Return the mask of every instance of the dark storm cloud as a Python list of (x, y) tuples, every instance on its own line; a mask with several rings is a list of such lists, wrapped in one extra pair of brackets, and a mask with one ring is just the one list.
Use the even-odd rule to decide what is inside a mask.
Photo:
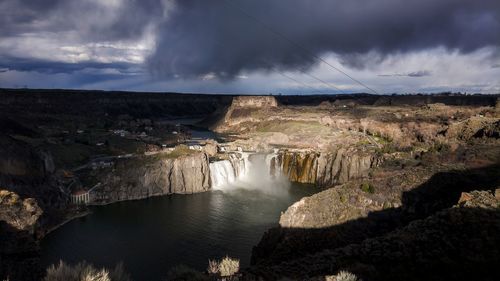
[[(161, 18), (163, 14), (163, 5), (161, 0), (135, 0), (113, 1), (82, 1), (46, 0), (0, 0), (0, 36), (16, 36), (24, 33), (74, 31), (78, 33), (82, 42), (91, 42), (95, 40), (105, 40), (109, 41), (134, 39), (143, 35), (144, 29), (150, 23)], [(116, 6), (112, 6), (111, 2), (118, 2)]]
[(0, 57), (0, 70), (11, 71), (11, 70), (18, 71), (31, 71), (49, 74), (57, 74), (62, 73), (69, 74), (86, 69), (95, 69), (100, 70), (109, 69), (113, 69), (120, 73), (125, 74), (133, 73), (134, 70), (137, 70), (138, 66), (130, 63), (103, 63), (90, 61), (74, 63), (58, 62), (54, 62), (54, 61), (26, 58)]
[[(377, 60), (367, 60), (373, 63), (382, 60), (388, 55), (439, 47), (466, 53), (488, 46), (498, 48), (500, 44), (500, 1), (496, 0), (376, 0), (315, 0), (269, 0), (265, 1), (245, 0), (178, 0), (168, 19), (160, 26), (156, 51), (149, 59), (148, 64), (151, 71), (160, 77), (196, 77), (209, 73), (222, 77), (232, 77), (243, 71), (263, 70), (276, 68), (281, 69), (306, 70), (316, 63), (313, 58), (243, 13), (241, 9), (318, 56), (331, 51), (340, 55), (342, 63), (359, 68), (366, 65), (367, 57), (359, 61), (360, 56), (370, 53), (376, 54)], [(411, 77), (424, 77), (426, 73), (414, 73)]]

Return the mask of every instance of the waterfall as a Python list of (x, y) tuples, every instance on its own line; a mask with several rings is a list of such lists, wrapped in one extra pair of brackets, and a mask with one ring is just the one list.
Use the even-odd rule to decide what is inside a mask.
[[(280, 157), (277, 152), (268, 154), (237, 152), (227, 153), (227, 160), (221, 160), (210, 163), (210, 175), (212, 183), (212, 188), (217, 189), (233, 189), (237, 188), (250, 189), (258, 189), (264, 192), (276, 195), (287, 192), (289, 185), (289, 181), (283, 176)], [(269, 188), (271, 186), (274, 188)]]
[(278, 168), (277, 158), (278, 154), (276, 153), (273, 153), (266, 155), (265, 162), (269, 172), (269, 175), (272, 177), (277, 176), (281, 174), (281, 170), (279, 166)]
[(209, 164), (210, 171), (210, 175), (212, 184), (212, 188), (219, 188), (223, 186), (231, 183), (235, 181), (236, 177), (235, 170), (230, 160), (224, 160), (218, 161)]
[(250, 167), (249, 156), (251, 154), (243, 152), (238, 152), (240, 153), (234, 153), (229, 155), (229, 160), (231, 163), (235, 172), (235, 175), (237, 179), (241, 178), (248, 174), (248, 171)]

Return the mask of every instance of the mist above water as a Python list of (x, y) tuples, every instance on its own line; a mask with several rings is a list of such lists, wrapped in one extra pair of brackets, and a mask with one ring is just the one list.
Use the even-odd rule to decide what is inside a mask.
[[(271, 175), (270, 170), (269, 155), (265, 154), (242, 154), (242, 158), (237, 161), (221, 161), (211, 164), (212, 181), (214, 184), (213, 189), (228, 192), (240, 189), (259, 191), (265, 194), (275, 196), (288, 196), (291, 184), (289, 180), (279, 172), (275, 175)], [(227, 165), (233, 165), (232, 173)], [(233, 167), (237, 165), (239, 167)]]

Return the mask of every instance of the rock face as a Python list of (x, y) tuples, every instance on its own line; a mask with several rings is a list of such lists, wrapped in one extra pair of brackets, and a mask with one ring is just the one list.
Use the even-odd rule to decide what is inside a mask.
[[(302, 199), (291, 206), (280, 217), (279, 223), (282, 228), (321, 228), (328, 227), (359, 218), (366, 217), (370, 212), (382, 210), (384, 206), (383, 202), (378, 201), (376, 197), (359, 189), (345, 188), (332, 188), (322, 192)], [(331, 202), (337, 202), (334, 204)]]
[[(387, 206), (384, 200), (375, 194), (367, 193), (358, 188), (344, 185), (332, 188), (302, 199), (291, 206), (281, 215), (278, 228), (273, 228), (266, 232), (260, 242), (252, 251), (252, 264), (274, 264), (304, 256), (327, 249), (332, 249), (359, 242), (370, 237), (379, 235), (393, 229), (399, 224), (399, 220), (393, 217), (398, 213), (394, 210), (384, 211)], [(380, 212), (380, 215), (370, 215), (375, 212)]]
[(315, 153), (311, 153), (291, 152), (286, 151), (280, 153), (275, 157), (271, 160), (271, 171), (275, 173), (278, 171), (287, 176), (290, 181), (302, 183), (315, 184), (317, 179), (318, 158), (319, 154)]
[(43, 156), (37, 153), (26, 144), (4, 135), (0, 135), (0, 174), (3, 179), (3, 184), (6, 185), (5, 182), (10, 180), (14, 180), (21, 177), (25, 180), (36, 180), (45, 177), (46, 173), (53, 171), (53, 162), (50, 156), (46, 152)]
[(288, 177), (290, 181), (310, 184), (314, 184), (321, 187), (329, 187), (337, 184), (341, 184), (353, 179), (366, 177), (370, 169), (378, 164), (379, 160), (374, 155), (353, 150), (349, 150), (341, 148), (333, 152), (324, 152), (320, 153), (312, 152), (292, 152), (288, 151), (280, 152), (277, 156), (272, 158), (270, 163), (271, 169), (271, 173), (281, 172)]
[(21, 199), (16, 193), (5, 190), (0, 190), (0, 221), (4, 221), (11, 226), (18, 230), (28, 230), (31, 232), (33, 232), (35, 224), (42, 213), (42, 211), (36, 202), (34, 198)]
[(256, 108), (273, 107), (277, 107), (278, 105), (276, 98), (272, 96), (237, 96), (239, 97), (234, 97), (232, 103), (232, 107), (241, 108)]
[(238, 96), (233, 98), (231, 105), (220, 110), (212, 117), (217, 120), (214, 124), (210, 126), (214, 131), (221, 132), (232, 129), (232, 127), (245, 122), (258, 122), (260, 118), (259, 115), (253, 115), (257, 112), (271, 110), (279, 106), (274, 96)]
[(500, 212), (496, 209), (468, 208), (452, 208), (440, 212), (425, 219), (415, 221), (403, 228), (382, 236), (333, 250), (328, 250), (277, 265), (268, 267), (261, 266), (253, 269), (254, 274), (266, 280), (277, 280), (286, 276), (294, 280), (304, 280), (309, 277), (329, 275), (334, 274), (341, 270), (346, 270), (354, 273), (363, 280), (499, 280), (500, 274), (497, 270), (492, 270), (500, 263)]
[[(325, 212), (314, 207), (310, 203), (322, 203), (321, 198), (337, 197), (338, 202), (342, 202), (341, 197), (347, 194), (330, 190), (314, 199), (304, 199), (289, 208), (280, 221), (281, 227), (296, 228), (294, 236), (288, 236), (287, 246), (291, 246), (296, 258), (279, 257), (282, 262), (272, 263), (261, 262), (250, 270), (248, 276), (271, 280), (281, 280), (285, 277), (295, 280), (304, 280), (308, 278), (335, 274), (342, 270), (346, 270), (365, 280), (499, 280), (500, 272), (490, 269), (500, 262), (500, 211), (500, 188), (495, 191), (474, 191), (462, 193), (457, 205), (440, 211), (424, 219), (420, 219), (386, 233), (372, 233), (365, 238), (354, 242), (358, 238), (351, 238), (353, 242), (338, 244), (338, 247), (323, 249), (323, 244), (357, 235), (367, 235), (358, 227), (362, 224), (379, 224), (382, 228), (387, 220), (375, 220), (376, 216), (383, 217), (391, 217), (391, 210), (384, 210), (376, 204), (371, 196), (361, 196), (354, 191), (347, 195), (358, 199), (346, 201), (354, 204), (354, 210), (346, 210), (342, 207), (332, 206), (322, 206), (332, 210)], [(310, 248), (318, 247), (319, 251), (306, 254), (296, 254), (302, 250), (298, 245), (308, 244)], [(367, 218), (364, 208), (357, 214), (357, 208), (364, 205), (373, 212)], [(315, 239), (328, 232), (333, 233), (327, 240)], [(339, 214), (339, 217), (324, 217), (328, 214)], [(349, 227), (357, 228), (357, 232), (349, 232)], [(279, 244), (274, 246), (274, 250), (282, 250)], [(331, 224), (335, 225), (328, 229), (324, 227)], [(317, 221), (328, 222), (323, 224)]]
[(194, 153), (189, 155), (184, 155), (174, 158), (149, 157), (142, 159), (133, 159), (130, 161), (118, 162), (115, 171), (106, 175), (102, 182), (102, 187), (95, 190), (96, 196), (95, 201), (103, 203), (108, 203), (118, 201), (140, 199), (155, 196), (171, 194), (189, 194), (207, 191), (210, 187), (209, 162), (207, 154), (203, 153)]

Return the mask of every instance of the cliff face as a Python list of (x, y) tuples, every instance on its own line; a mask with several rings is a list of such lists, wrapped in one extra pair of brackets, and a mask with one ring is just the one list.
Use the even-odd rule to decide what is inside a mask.
[(175, 158), (171, 158), (159, 159), (155, 157), (151, 159), (134, 159), (121, 162), (118, 162), (114, 171), (105, 175), (101, 183), (103, 185), (95, 190), (95, 201), (103, 203), (109, 203), (117, 201), (140, 199), (155, 196), (171, 194), (189, 194), (207, 191), (210, 187), (209, 163), (208, 156), (204, 153), (196, 153), (189, 155), (185, 155)]
[(216, 132), (223, 132), (227, 130), (231, 130), (232, 127), (245, 122), (258, 122), (260, 118), (259, 115), (254, 115), (256, 112), (272, 110), (278, 106), (277, 100), (271, 96), (239, 96), (233, 98), (230, 106), (219, 110), (216, 115), (211, 118), (218, 120), (215, 123), (210, 125)]
[(351, 179), (362, 178), (368, 176), (369, 169), (378, 165), (379, 160), (376, 156), (358, 151), (341, 148), (333, 152), (324, 152), (320, 153), (312, 152), (291, 152), (287, 151), (279, 153), (277, 156), (272, 158), (270, 163), (271, 169), (271, 173), (274, 174), (278, 171), (282, 173), (288, 177), (290, 181), (302, 183), (315, 184), (321, 187), (327, 187), (347, 182)]
[(4, 180), (17, 178), (22, 178), (25, 180), (34, 180), (44, 178), (47, 172), (53, 172), (53, 162), (50, 156), (46, 153), (43, 154), (35, 152), (30, 146), (5, 135), (0, 135), (0, 174)]
[(232, 107), (239, 108), (256, 108), (273, 107), (277, 107), (278, 105), (276, 98), (272, 96), (236, 96), (238, 97), (234, 97), (232, 103)]

